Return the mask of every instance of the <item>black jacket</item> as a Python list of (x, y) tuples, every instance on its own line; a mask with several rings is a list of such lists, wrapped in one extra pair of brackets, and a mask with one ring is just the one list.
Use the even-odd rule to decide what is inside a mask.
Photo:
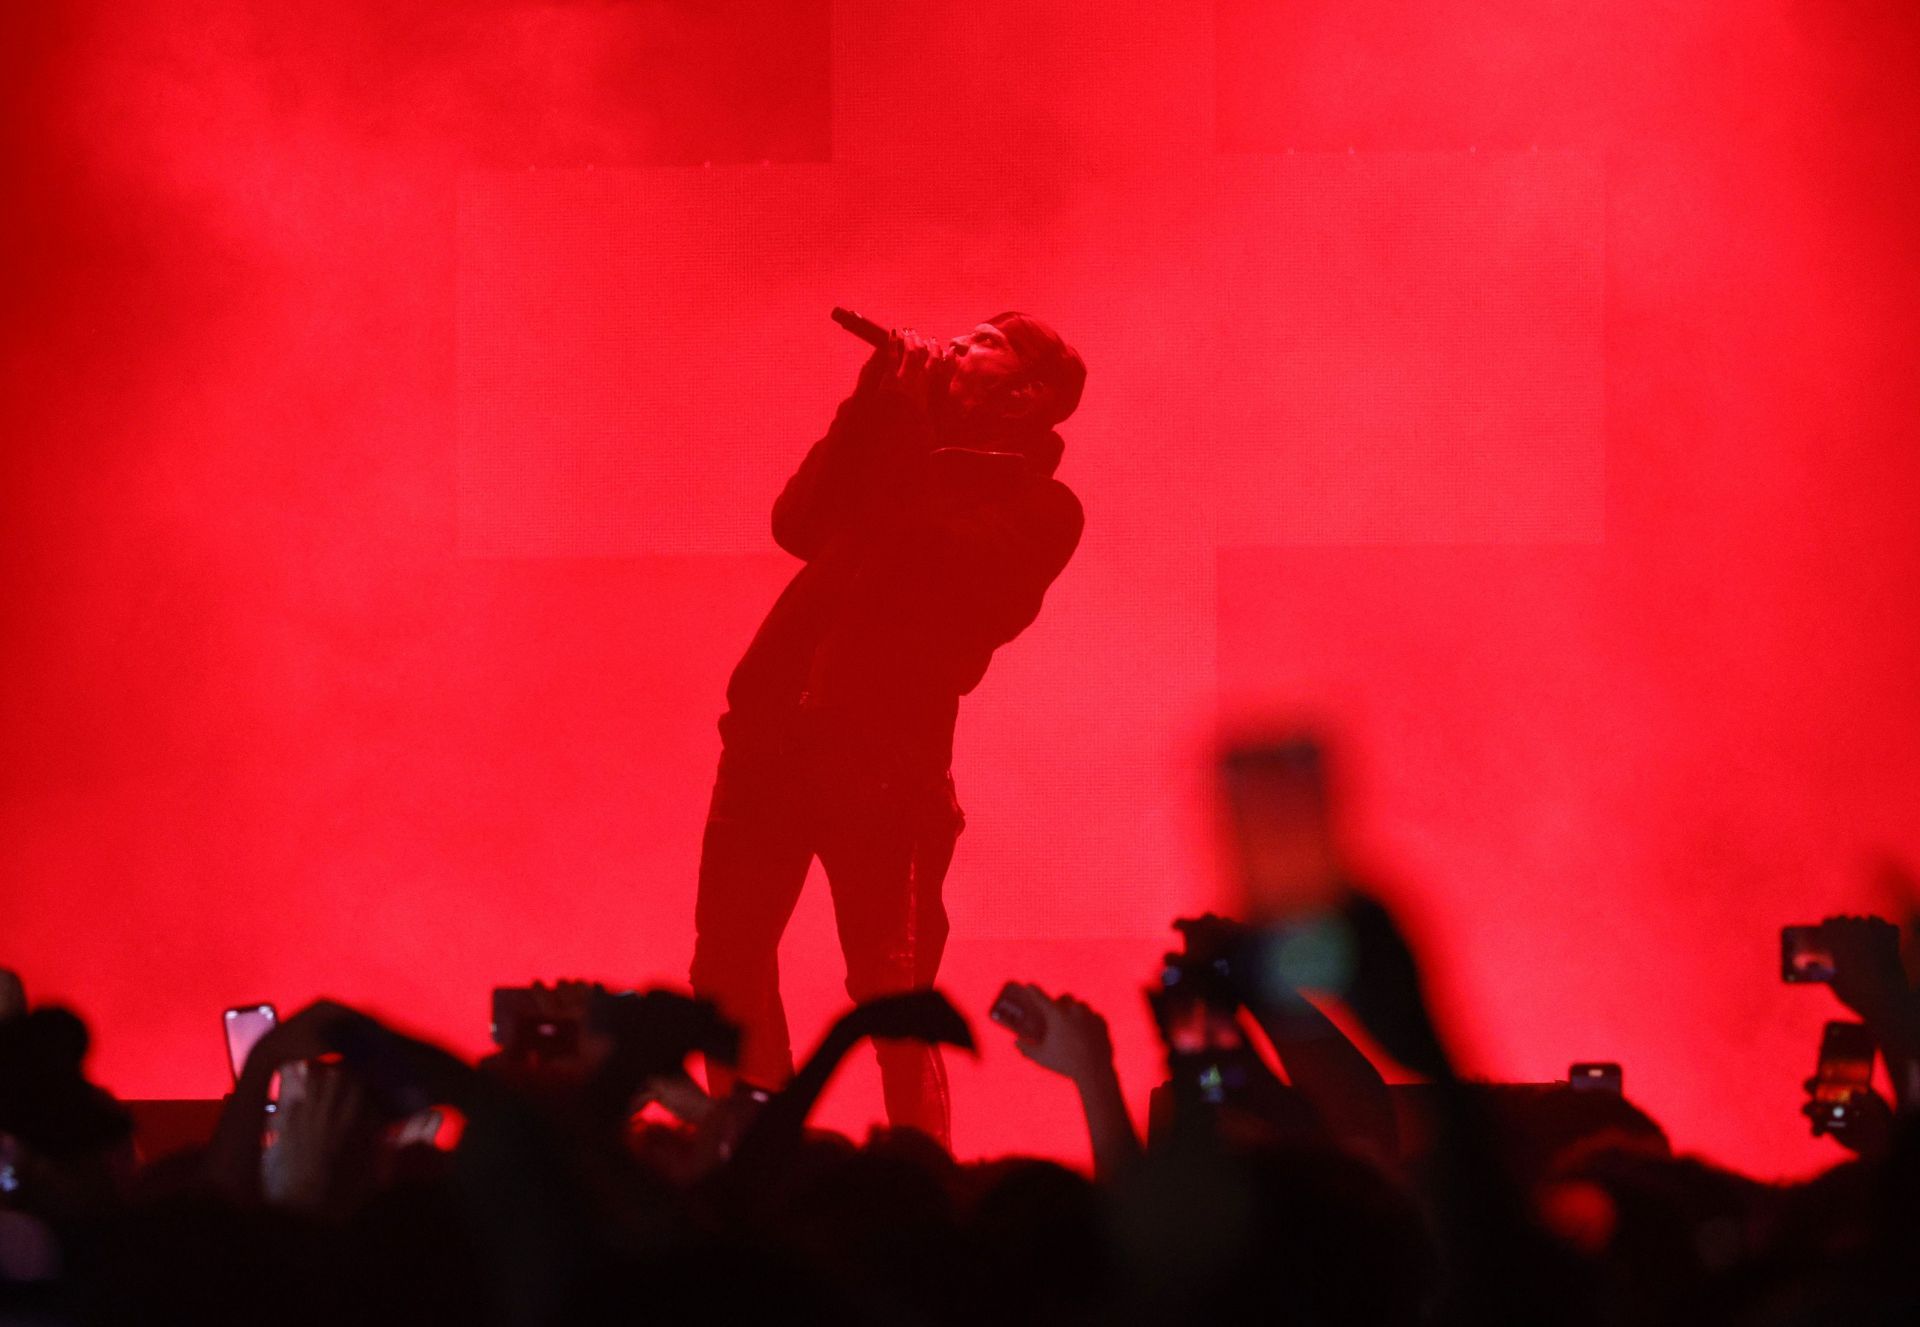
[(806, 561), (774, 605), (734, 673), (727, 692), (733, 723), (780, 725), (802, 708), (824, 721), (882, 744), (949, 758), (958, 698), (978, 685), (996, 648), (1014, 638), (1037, 617), (1045, 590), (1068, 562), (1081, 534), (1084, 514), (1072, 491), (1052, 477), (1063, 446), (1051, 431), (986, 447), (938, 447), (926, 423), (898, 400), (865, 388), (842, 403), (826, 436), (813, 446), (773, 506), (773, 535), (782, 548)]

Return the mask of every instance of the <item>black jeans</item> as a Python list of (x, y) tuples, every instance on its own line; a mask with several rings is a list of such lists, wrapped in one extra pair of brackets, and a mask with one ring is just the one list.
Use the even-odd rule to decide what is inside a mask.
[[(756, 1085), (776, 1088), (792, 1074), (791, 1044), (779, 989), (778, 945), (816, 855), (828, 875), (849, 996), (856, 1001), (933, 984), (949, 929), (940, 891), (964, 820), (944, 764), (839, 736), (823, 725), (771, 738), (722, 721), (726, 737), (704, 835), (696, 908), (696, 940), (691, 977), (696, 994), (714, 1001), (744, 1032), (739, 1074)], [(913, 1042), (887, 1042), (877, 1047), (889, 1123), (921, 1129), (946, 1145), (950, 1135), (946, 1077), (938, 1049)], [(730, 1086), (730, 1076), (709, 1071), (709, 1086), (718, 1093)]]

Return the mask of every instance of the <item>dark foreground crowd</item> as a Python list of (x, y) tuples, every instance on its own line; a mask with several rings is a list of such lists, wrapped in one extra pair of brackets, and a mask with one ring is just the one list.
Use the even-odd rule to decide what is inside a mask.
[[(864, 1040), (893, 1037), (969, 1047), (969, 1024), (935, 991), (896, 995), (851, 1009), (787, 1086), (710, 1101), (686, 1070), (690, 1059), (729, 1056), (734, 1038), (710, 1008), (673, 992), (618, 994), (572, 982), (507, 998), (501, 1052), (476, 1066), (355, 1010), (321, 1002), (284, 1020), (253, 1047), (210, 1143), (162, 1158), (139, 1158), (127, 1112), (82, 1073), (89, 1033), (72, 1012), (31, 1004), (9, 972), (0, 1000), (0, 1323), (713, 1322), (1143, 1324), (1685, 1323), (1762, 1325), (1920, 1323), (1920, 1019), (1892, 924), (1837, 917), (1816, 928), (1835, 994), (1884, 1056), (1896, 1102), (1857, 1080), (1809, 1081), (1808, 1117), (1846, 1146), (1834, 1168), (1806, 1184), (1770, 1185), (1671, 1152), (1659, 1128), (1606, 1083), (1500, 1087), (1460, 1080), (1427, 1012), (1416, 957), (1385, 907), (1352, 889), (1316, 913), (1259, 929), (1212, 917), (1179, 922), (1182, 946), (1150, 986), (1169, 1071), (1139, 1132), (1119, 1094), (1105, 1018), (1075, 999), (1013, 982), (990, 1011), (1038, 1066), (1070, 1078), (1084, 1102), (1096, 1174), (1018, 1156), (961, 1165), (923, 1134), (877, 1131), (862, 1143), (809, 1128), (808, 1115), (838, 1063)], [(1373, 1066), (1320, 1011), (1332, 990), (1374, 1042), (1425, 1082), (1390, 1092)]]

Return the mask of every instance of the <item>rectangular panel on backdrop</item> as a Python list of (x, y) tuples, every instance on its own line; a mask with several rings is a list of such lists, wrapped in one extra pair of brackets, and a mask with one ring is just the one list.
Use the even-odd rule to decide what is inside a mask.
[(1222, 545), (1598, 542), (1604, 530), (1604, 194), (1601, 162), (1587, 153), (1463, 152), (1288, 153), (1221, 163), (1214, 226), (1215, 405), (1219, 536)]

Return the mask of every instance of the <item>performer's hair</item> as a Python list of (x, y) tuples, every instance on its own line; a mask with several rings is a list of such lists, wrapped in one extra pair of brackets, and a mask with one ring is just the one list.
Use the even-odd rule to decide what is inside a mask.
[(1017, 311), (1007, 311), (987, 320), (1003, 333), (1031, 377), (1045, 388), (1047, 399), (1041, 422), (1050, 427), (1068, 418), (1080, 403), (1087, 372), (1081, 357), (1055, 330), (1042, 321)]

